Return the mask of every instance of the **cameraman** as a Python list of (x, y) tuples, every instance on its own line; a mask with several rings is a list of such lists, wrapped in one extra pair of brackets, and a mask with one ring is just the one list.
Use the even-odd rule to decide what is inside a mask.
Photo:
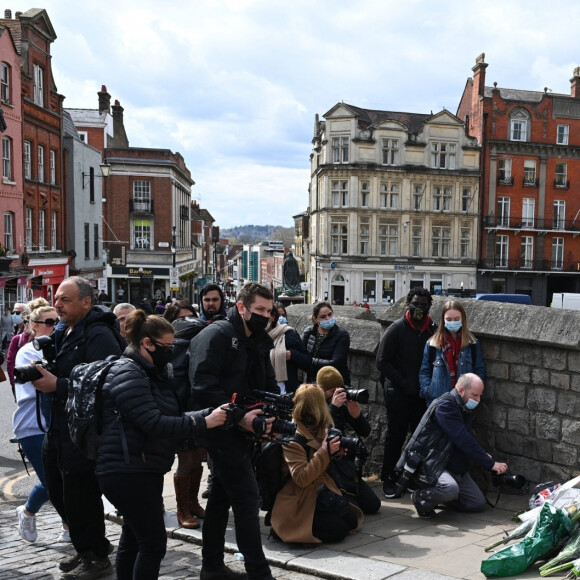
[(484, 390), (484, 383), (475, 373), (466, 373), (459, 378), (454, 389), (435, 400), (428, 409), (405, 449), (397, 465), (397, 470), (405, 472), (405, 464), (408, 468), (414, 459), (418, 457), (418, 464), (409, 468), (414, 469), (413, 478), (422, 488), (412, 493), (412, 500), (419, 516), (423, 518), (431, 518), (435, 516), (434, 508), (439, 504), (443, 503), (464, 512), (473, 512), (482, 511), (486, 504), (485, 497), (469, 474), (470, 463), (474, 462), (498, 474), (504, 474), (508, 468), (507, 464), (495, 461), (479, 444), (470, 431), (473, 418), (473, 411), (479, 403)]
[[(207, 503), (202, 534), (203, 538), (201, 580), (228, 580), (247, 577), (251, 580), (272, 580), (271, 572), (263, 552), (259, 516), (260, 497), (251, 459), (255, 440), (254, 419), (263, 412), (258, 409), (246, 412), (236, 407), (231, 413), (235, 427), (229, 430), (215, 429), (196, 439), (197, 444), (206, 448), (213, 463), (212, 490)], [(226, 319), (213, 322), (191, 340), (189, 372), (194, 408), (198, 410), (208, 407), (218, 407), (230, 402), (234, 394), (249, 395), (253, 389), (279, 393), (274, 371), (270, 362), (269, 353), (273, 345), (265, 330), (273, 307), (273, 294), (262, 285), (251, 282), (243, 286), (238, 295), (236, 305), (228, 311)], [(224, 564), (224, 543), (230, 505), (234, 512), (236, 541), (239, 550), (243, 555), (247, 575), (233, 571)], [(272, 417), (265, 420), (266, 432), (271, 430)]]
[[(362, 415), (360, 404), (356, 401), (348, 399), (342, 375), (333, 366), (325, 366), (318, 371), (316, 379), (317, 384), (324, 392), (328, 404), (335, 428), (340, 430), (344, 436), (346, 428), (350, 427), (358, 437), (367, 437), (371, 431), (370, 422)], [(342, 492), (366, 514), (372, 514), (379, 511), (381, 502), (372, 489), (361, 477), (362, 463), (366, 459), (366, 455), (357, 457), (357, 451), (349, 450), (342, 459), (332, 463), (329, 470)], [(356, 465), (361, 462), (360, 468)]]

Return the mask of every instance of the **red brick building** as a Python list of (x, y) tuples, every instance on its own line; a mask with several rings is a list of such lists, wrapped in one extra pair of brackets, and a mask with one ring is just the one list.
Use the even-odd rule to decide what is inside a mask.
[(477, 138), (482, 147), (482, 165), (480, 214), (481, 222), (477, 279), (477, 292), (521, 293), (530, 295), (534, 304), (549, 306), (553, 292), (580, 292), (580, 125), (580, 68), (574, 69), (570, 94), (556, 94), (547, 88), (542, 92), (486, 86), (486, 64), (482, 53), (476, 60), (473, 77), (468, 79), (456, 115), (465, 120), (470, 135)]

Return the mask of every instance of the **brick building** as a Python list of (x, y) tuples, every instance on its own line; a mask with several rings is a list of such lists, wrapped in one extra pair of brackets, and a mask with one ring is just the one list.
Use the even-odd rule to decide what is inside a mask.
[[(66, 212), (62, 147), (63, 143), (63, 96), (58, 93), (52, 73), (51, 58), (51, 46), (57, 37), (45, 9), (32, 9), (22, 13), (18, 11), (13, 19), (10, 10), (6, 10), (0, 25), (10, 29), (19, 58), (21, 89), (20, 94), (13, 93), (14, 104), (20, 98), (22, 109), (22, 146), (12, 148), (12, 170), (23, 174), (23, 229), (21, 262), (33, 269), (33, 279), (28, 284), (28, 299), (35, 293), (50, 298), (60, 282), (68, 275), (69, 251), (65, 234)], [(20, 253), (20, 238), (15, 243)], [(16, 79), (14, 66), (11, 78)]]
[(483, 292), (524, 293), (530, 295), (534, 304), (549, 306), (553, 292), (580, 292), (580, 143), (580, 68), (574, 69), (570, 94), (555, 94), (547, 88), (543, 91), (532, 91), (486, 86), (486, 71), (485, 54), (480, 54), (473, 69), (473, 77), (468, 79), (456, 115), (466, 121), (470, 135), (475, 137), (482, 146), (481, 211), (481, 232), (479, 260), (477, 270), (477, 290)]

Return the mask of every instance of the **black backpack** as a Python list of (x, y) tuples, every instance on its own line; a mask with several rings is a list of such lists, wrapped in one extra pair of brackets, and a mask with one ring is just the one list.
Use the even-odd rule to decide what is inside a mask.
[(267, 512), (265, 519), (265, 525), (270, 525), (270, 518), (276, 497), (279, 492), (284, 486), (290, 478), (290, 474), (283, 475), (283, 467), (284, 463), (283, 450), (283, 446), (291, 441), (295, 441), (302, 445), (308, 456), (307, 438), (300, 434), (296, 434), (283, 442), (278, 440), (274, 441), (266, 441), (257, 447), (253, 462), (261, 500), (261, 509)]
[(92, 460), (96, 459), (102, 431), (102, 387), (110, 369), (120, 357), (112, 355), (106, 359), (77, 365), (73, 369), (70, 376), (68, 388), (68, 397), (66, 405), (67, 420), (72, 441), (86, 457)]

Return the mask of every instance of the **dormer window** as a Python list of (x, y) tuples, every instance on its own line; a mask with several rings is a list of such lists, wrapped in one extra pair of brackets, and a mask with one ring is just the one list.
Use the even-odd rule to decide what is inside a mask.
[(528, 137), (530, 129), (530, 119), (528, 113), (524, 110), (518, 109), (511, 115), (510, 122), (510, 141), (528, 141)]
[(456, 145), (451, 143), (432, 142), (431, 144), (432, 168), (451, 169), (455, 169), (455, 165)]
[(349, 137), (345, 136), (346, 137), (332, 137), (332, 147), (333, 163), (349, 163)]

